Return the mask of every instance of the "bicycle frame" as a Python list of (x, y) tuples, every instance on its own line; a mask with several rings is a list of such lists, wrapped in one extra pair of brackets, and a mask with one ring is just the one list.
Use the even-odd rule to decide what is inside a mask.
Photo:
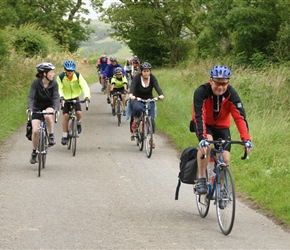
[(143, 102), (145, 105), (145, 109), (142, 113), (138, 120), (138, 124), (137, 135), (134, 137), (137, 138), (137, 145), (139, 145), (140, 152), (141, 150), (142, 152), (144, 141), (145, 143), (145, 152), (147, 157), (150, 158), (152, 154), (153, 133), (151, 118), (149, 115), (149, 103), (151, 103), (157, 101), (158, 99), (157, 97), (150, 99), (144, 99), (137, 97), (137, 101)]
[[(76, 152), (76, 143), (78, 136), (79, 138), (77, 131), (77, 124), (76, 109), (76, 104), (79, 103), (86, 103), (86, 100), (66, 100), (67, 104), (68, 102), (70, 106), (68, 112), (69, 117), (68, 120), (68, 142), (67, 147), (69, 151), (72, 147), (72, 155), (75, 156)], [(86, 104), (86, 110), (88, 110), (88, 104)], [(71, 127), (70, 129), (70, 125), (71, 123)], [(62, 107), (63, 109), (63, 106)]]
[[(215, 201), (217, 217), (220, 228), (223, 234), (228, 235), (231, 231), (234, 223), (235, 213), (235, 192), (234, 183), (231, 171), (228, 165), (224, 163), (223, 152), (223, 144), (234, 144), (245, 145), (244, 142), (218, 139), (218, 140), (207, 141), (212, 144), (216, 144), (217, 148), (211, 148), (210, 155), (214, 160), (214, 170), (213, 170), (216, 174), (215, 178), (212, 184), (209, 181), (208, 186), (209, 186), (208, 193), (201, 195), (196, 192), (196, 200), (199, 213), (203, 219), (207, 216), (210, 205), (210, 199)], [(247, 159), (247, 150), (245, 150), (244, 157), (243, 155), (242, 159)]]
[[(41, 169), (45, 168), (46, 158), (47, 153), (50, 146), (48, 142), (48, 133), (45, 120), (44, 115), (52, 115), (56, 114), (54, 112), (40, 111), (32, 111), (29, 115), (29, 120), (32, 114), (33, 113), (42, 115), (41, 116), (41, 118), (40, 123), (38, 129), (38, 139), (36, 151), (38, 159), (38, 177), (42, 176), (41, 175)], [(55, 124), (57, 121), (57, 116), (55, 116)]]
[(124, 93), (122, 93), (118, 91), (119, 92), (115, 92), (113, 95), (113, 100), (116, 95), (117, 99), (115, 105), (117, 106), (115, 106), (117, 118), (118, 120), (118, 126), (120, 126), (121, 122), (121, 118), (123, 110), (122, 101), (122, 94)]

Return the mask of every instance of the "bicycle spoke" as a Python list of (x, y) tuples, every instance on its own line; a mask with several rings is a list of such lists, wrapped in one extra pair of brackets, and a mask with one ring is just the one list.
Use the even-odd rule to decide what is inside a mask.
[(223, 185), (222, 183), (216, 192), (216, 207), (217, 217), (220, 228), (223, 233), (223, 234), (228, 235), (231, 231), (234, 223), (235, 215), (235, 193), (234, 184), (231, 172), (229, 168), (227, 167), (223, 167), (220, 173), (223, 180)]

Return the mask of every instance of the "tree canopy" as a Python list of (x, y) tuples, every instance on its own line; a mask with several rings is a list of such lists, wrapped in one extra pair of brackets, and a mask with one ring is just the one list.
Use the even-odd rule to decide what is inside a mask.
[(261, 60), (265, 62), (286, 61), (290, 59), (290, 53), (288, 49), (290, 40), (289, 29), (290, 22), (289, 17), (290, 3), (280, 0), (178, 0), (120, 0), (120, 3), (112, 4), (101, 16), (102, 20), (112, 25), (111, 36), (128, 44), (131, 50), (142, 58), (162, 63), (170, 62), (173, 66), (180, 61), (191, 58), (228, 57), (234, 58), (239, 64), (255, 64)]

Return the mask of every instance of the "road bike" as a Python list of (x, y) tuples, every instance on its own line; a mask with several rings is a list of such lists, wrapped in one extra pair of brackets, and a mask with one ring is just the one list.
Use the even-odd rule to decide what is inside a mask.
[(145, 104), (145, 108), (138, 120), (137, 125), (137, 129), (134, 137), (135, 137), (138, 147), (139, 145), (139, 150), (141, 151), (143, 150), (143, 146), (145, 143), (145, 152), (147, 157), (150, 158), (152, 154), (153, 133), (152, 123), (151, 118), (149, 114), (150, 103), (153, 103), (159, 99), (155, 97), (151, 99), (144, 99), (137, 97), (137, 99), (136, 100), (141, 102)]
[(231, 231), (233, 227), (234, 223), (235, 216), (236, 198), (235, 193), (234, 182), (232, 174), (229, 166), (225, 164), (223, 156), (223, 145), (228, 144), (237, 144), (245, 146), (245, 151), (244, 155), (241, 159), (246, 159), (247, 157), (246, 143), (240, 141), (236, 141), (217, 139), (219, 140), (215, 140), (207, 141), (211, 144), (215, 144), (218, 148), (212, 148), (210, 152), (210, 156), (214, 159), (214, 168), (213, 170), (216, 175), (214, 176), (214, 180), (209, 180), (208, 172), (207, 170), (207, 174), (208, 190), (206, 194), (199, 194), (195, 190), (196, 184), (194, 187), (194, 192), (196, 196), (196, 201), (198, 210), (201, 217), (204, 218), (207, 216), (209, 209), (210, 205), (210, 201), (213, 200), (216, 207), (216, 211), (218, 223), (221, 230), (223, 234), (228, 235)]
[(113, 99), (116, 95), (117, 97), (115, 108), (117, 117), (118, 125), (119, 127), (121, 123), (121, 118), (124, 112), (124, 108), (123, 110), (121, 95), (124, 93), (122, 93), (118, 91), (118, 92), (113, 93)]
[(69, 109), (68, 116), (69, 114), (68, 127), (68, 141), (67, 146), (68, 150), (72, 149), (72, 155), (74, 156), (76, 155), (76, 151), (77, 139), (79, 136), (77, 131), (77, 127), (76, 108), (76, 104), (79, 103), (86, 103), (86, 110), (88, 110), (88, 104), (86, 100), (66, 100), (65, 102), (69, 103)]
[(55, 121), (56, 124), (57, 120), (57, 114), (56, 116), (55, 113), (56, 112), (38, 111), (33, 111), (29, 113), (28, 119), (32, 119), (31, 118), (32, 113), (36, 114), (40, 114), (41, 116), (40, 124), (38, 130), (38, 139), (36, 151), (37, 155), (38, 163), (38, 177), (42, 176), (41, 175), (41, 170), (45, 168), (46, 160), (47, 153), (50, 146), (48, 142), (48, 133), (44, 116), (46, 115), (55, 115)]

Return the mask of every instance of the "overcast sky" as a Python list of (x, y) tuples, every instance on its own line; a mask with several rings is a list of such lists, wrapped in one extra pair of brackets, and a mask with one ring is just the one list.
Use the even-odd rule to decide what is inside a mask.
[[(88, 0), (84, 0), (85, 3), (87, 3), (87, 8), (89, 9), (90, 13), (88, 16), (85, 16), (92, 19), (98, 19), (98, 17), (97, 13), (93, 10), (89, 4), (90, 1)], [(103, 6), (104, 7), (106, 8), (110, 6), (112, 2), (113, 3), (118, 2), (118, 0), (105, 0)]]

